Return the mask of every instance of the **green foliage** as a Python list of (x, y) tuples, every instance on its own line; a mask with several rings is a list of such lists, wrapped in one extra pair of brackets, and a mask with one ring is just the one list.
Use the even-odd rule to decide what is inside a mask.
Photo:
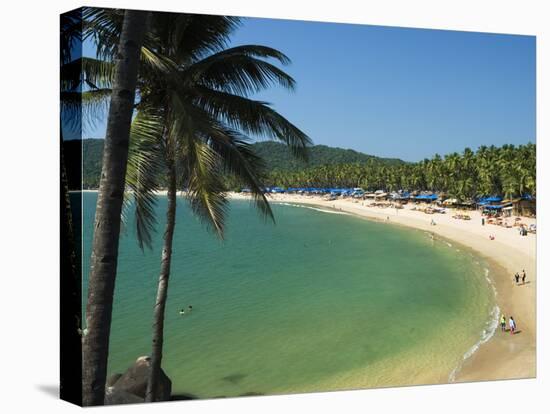
[[(307, 162), (293, 156), (292, 150), (282, 143), (271, 141), (264, 141), (250, 144), (254, 154), (264, 161), (267, 172), (280, 171), (291, 171), (302, 170), (308, 167), (357, 163), (362, 164), (377, 161), (384, 165), (400, 165), (406, 163), (397, 159), (379, 158), (352, 150), (330, 147), (322, 145), (316, 145), (308, 148), (308, 158)], [(103, 139), (86, 139), (82, 141), (83, 161), (83, 188), (98, 188), (101, 171), (101, 161), (103, 149)], [(230, 190), (236, 190), (241, 188), (241, 184), (233, 180), (229, 180), (228, 185)], [(76, 180), (71, 188), (79, 188), (79, 179), (75, 176)], [(76, 141), (72, 144), (65, 142), (66, 148), (73, 146), (73, 152), (76, 147)]]
[[(385, 189), (391, 191), (402, 189), (411, 191), (420, 190), (444, 192), (451, 196), (463, 199), (486, 195), (501, 195), (509, 198), (525, 193), (536, 195), (536, 145), (531, 143), (519, 146), (505, 145), (499, 148), (492, 146), (482, 146), (475, 152), (467, 148), (462, 154), (454, 153), (442, 157), (437, 154), (433, 157), (416, 163), (406, 163), (400, 160), (379, 158), (353, 151), (317, 145), (309, 148), (309, 164), (296, 160), (286, 146), (275, 141), (253, 143), (251, 147), (256, 155), (263, 159), (267, 167), (266, 184), (287, 187), (362, 187), (369, 190)], [(89, 139), (82, 141), (83, 153), (83, 180), (84, 188), (97, 188), (99, 181), (103, 140)], [(75, 166), (70, 165), (70, 141), (65, 143), (68, 175), (70, 188), (77, 188), (79, 182), (78, 177), (71, 176)], [(238, 190), (243, 186), (240, 182), (228, 177), (226, 183), (227, 190)]]
[(473, 198), (477, 196), (500, 195), (509, 198), (525, 194), (536, 195), (536, 145), (530, 143), (521, 146), (505, 145), (500, 148), (481, 146), (476, 153), (467, 147), (461, 154), (453, 153), (442, 158), (438, 153), (433, 158), (414, 163), (389, 163), (382, 160), (373, 158), (364, 163), (329, 164), (294, 170), (272, 170), (267, 181), (270, 185), (285, 187), (361, 187), (368, 190), (425, 190), (444, 193), (462, 200)]
[(310, 167), (315, 167), (324, 165), (345, 164), (357, 163), (361, 164), (365, 164), (371, 160), (379, 160), (381, 163), (389, 165), (394, 164), (403, 164), (403, 161), (396, 159), (379, 158), (349, 149), (336, 148), (323, 145), (317, 145), (313, 146), (308, 149), (308, 161), (293, 158), (289, 149), (285, 146), (279, 143), (271, 141), (263, 141), (254, 144), (254, 150), (260, 157), (264, 159), (268, 170), (279, 170), (283, 171), (292, 170), (301, 170)]

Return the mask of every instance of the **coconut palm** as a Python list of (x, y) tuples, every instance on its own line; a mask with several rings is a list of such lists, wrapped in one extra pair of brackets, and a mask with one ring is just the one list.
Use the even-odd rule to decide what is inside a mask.
[[(146, 89), (151, 77), (165, 76), (169, 72), (176, 69), (174, 63), (165, 57), (168, 39), (180, 54), (186, 53), (189, 58), (196, 59), (206, 52), (217, 50), (224, 45), (227, 34), (236, 26), (238, 19), (232, 17), (176, 15), (168, 13), (150, 13), (151, 27), (174, 27), (171, 39), (162, 36), (162, 31), (145, 30), (140, 49), (141, 64), (137, 86), (140, 97)], [(84, 14), (85, 36), (94, 39), (97, 49), (97, 56), (109, 62), (122, 55), (119, 45), (123, 44), (121, 40), (127, 20), (125, 11), (114, 9), (104, 9), (86, 8)], [(103, 279), (104, 283), (100, 286), (89, 286), (90, 294), (99, 290), (101, 315), (95, 315), (90, 295), (87, 310), (87, 322), (92, 318), (101, 324), (100, 340), (101, 344), (96, 353), (94, 372), (90, 375), (97, 378), (84, 384), (93, 383), (96, 394), (103, 393), (103, 388), (107, 358), (110, 317), (112, 309), (112, 289), (116, 272), (116, 254), (109, 256), (109, 262), (114, 261), (114, 266), (101, 270), (104, 275), (111, 274)], [(114, 254), (118, 243), (118, 234), (109, 239), (113, 242), (109, 247)], [(116, 200), (117, 209), (122, 197), (122, 191), (116, 191), (111, 194)], [(126, 167), (126, 154), (120, 154), (118, 161)], [(112, 228), (120, 227), (120, 220), (113, 218), (109, 223), (116, 221)], [(105, 144), (104, 159), (104, 170), (107, 157), (105, 155), (109, 149)], [(97, 395), (94, 404), (101, 404), (102, 398)], [(171, 20), (168, 25), (156, 24), (160, 21)], [(126, 143), (122, 144), (122, 151), (126, 150)], [(103, 200), (98, 197), (98, 208)], [(185, 32), (184, 43), (181, 34)], [(136, 47), (137, 41), (130, 44)], [(112, 181), (113, 175), (106, 179)], [(94, 268), (92, 263), (92, 277), (94, 273)], [(117, 174), (117, 187), (119, 186)], [(94, 253), (96, 245), (94, 241)]]
[(274, 138), (288, 144), (297, 156), (303, 156), (310, 141), (307, 136), (264, 102), (249, 99), (249, 95), (273, 85), (279, 85), (289, 89), (294, 88), (294, 79), (266, 59), (274, 59), (283, 65), (290, 62), (285, 55), (271, 48), (254, 45), (241, 46), (225, 49), (218, 47), (208, 54), (199, 53), (191, 48), (180, 47), (188, 36), (187, 29), (179, 28), (180, 18), (190, 22), (190, 16), (163, 14), (155, 22), (152, 28), (174, 69), (166, 76), (159, 76), (153, 71), (143, 76), (137, 115), (132, 125), (132, 143), (127, 180), (135, 205), (137, 235), (142, 247), (150, 244), (152, 231), (156, 221), (154, 214), (155, 190), (166, 184), (168, 201), (160, 270), (154, 313), (151, 367), (145, 401), (156, 401), (163, 346), (164, 317), (171, 263), (173, 236), (176, 224), (177, 190), (184, 190), (194, 213), (204, 220), (215, 233), (223, 237), (226, 208), (224, 177), (228, 175), (235, 177), (238, 182), (250, 188), (258, 209), (266, 217), (274, 219), (269, 204), (263, 192), (264, 164), (251, 149), (249, 136)]
[(114, 61), (114, 76), (104, 148), (102, 171), (96, 210), (86, 313), (86, 325), (87, 333), (83, 339), (83, 405), (104, 405), (104, 399), (113, 297), (117, 265), (120, 218), (123, 201), (130, 126), (133, 111), (141, 47), (144, 36), (147, 17), (146, 12), (128, 10), (124, 12), (123, 24), (117, 44), (117, 52)]

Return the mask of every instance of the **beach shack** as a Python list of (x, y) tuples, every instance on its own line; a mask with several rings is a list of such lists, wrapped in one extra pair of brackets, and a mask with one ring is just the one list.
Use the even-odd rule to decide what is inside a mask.
[(511, 200), (512, 205), (511, 209), (514, 215), (518, 216), (531, 217), (536, 217), (536, 199), (530, 195), (527, 195)]
[(461, 209), (468, 210), (475, 210), (476, 208), (476, 202), (472, 199), (469, 199), (465, 200), (460, 200), (456, 203), (456, 207)]
[(454, 198), (447, 198), (449, 199), (445, 199), (442, 203), (443, 205), (448, 207), (455, 206), (459, 203), (458, 199)]

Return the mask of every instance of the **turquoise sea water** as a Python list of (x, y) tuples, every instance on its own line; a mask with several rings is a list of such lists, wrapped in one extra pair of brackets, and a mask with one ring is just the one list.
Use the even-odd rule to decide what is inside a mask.
[[(482, 260), (446, 241), (431, 239), (427, 233), (302, 206), (272, 205), (278, 224), (265, 223), (245, 201), (232, 201), (224, 243), (208, 232), (190, 212), (184, 200), (179, 201), (166, 319), (163, 367), (173, 382), (173, 392), (191, 394), (201, 398), (250, 394), (271, 394), (426, 383), (445, 382), (472, 346), (490, 334), (495, 295), (486, 277), (487, 267)], [(109, 372), (123, 372), (137, 357), (150, 353), (152, 313), (159, 267), (161, 230), (155, 237), (155, 250), (143, 252), (137, 246), (131, 221), (121, 240), (110, 349)], [(83, 247), (84, 289), (88, 274), (96, 193), (84, 193), (83, 198)], [(159, 229), (163, 228), (166, 199), (159, 196)], [(190, 315), (180, 316), (179, 310), (191, 304), (194, 309)]]

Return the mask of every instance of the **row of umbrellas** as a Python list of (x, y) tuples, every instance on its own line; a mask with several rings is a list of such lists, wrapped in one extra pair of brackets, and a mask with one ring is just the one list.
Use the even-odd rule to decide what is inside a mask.
[[(362, 188), (327, 188), (305, 187), (290, 187), (286, 189), (279, 187), (266, 187), (263, 192), (270, 193), (299, 193), (322, 194), (373, 197), (390, 197), (393, 199), (411, 199), (423, 201), (435, 201), (441, 198), (437, 194), (425, 192), (415, 195), (405, 191), (395, 192), (388, 194), (382, 190), (378, 190), (373, 193), (366, 193)], [(472, 204), (476, 204), (480, 206), (485, 206), (491, 210), (500, 205), (493, 204), (502, 202), (503, 198), (499, 196), (492, 196), (488, 197), (483, 197), (473, 200)], [(455, 198), (443, 200), (443, 204), (456, 204), (460, 202)], [(526, 200), (535, 200), (532, 196), (528, 194), (522, 196), (521, 199)], [(250, 188), (243, 188), (241, 192), (250, 192)]]

